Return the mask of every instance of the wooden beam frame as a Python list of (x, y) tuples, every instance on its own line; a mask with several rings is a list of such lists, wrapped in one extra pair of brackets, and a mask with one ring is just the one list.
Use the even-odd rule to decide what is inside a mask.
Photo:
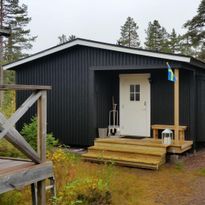
[[(46, 146), (47, 124), (47, 90), (51, 90), (51, 86), (20, 85), (0, 85), (0, 90), (32, 90), (33, 92), (8, 120), (0, 112), (0, 140), (4, 137), (34, 162), (39, 163), (39, 172), (38, 170), (38, 165), (34, 165), (34, 168), (26, 171), (22, 170), (22, 173), (16, 173), (16, 175), (12, 173), (11, 177), (4, 179), (0, 177), (0, 192), (4, 190), (10, 190), (14, 189), (19, 186), (24, 186), (30, 184), (32, 193), (32, 203), (36, 205), (46, 205), (46, 185), (45, 178), (54, 179), (52, 170), (52, 166), (50, 163), (47, 167), (46, 156)], [(33, 149), (26, 141), (21, 135), (14, 127), (17, 122), (28, 110), (36, 101), (37, 103), (37, 140), (37, 153)], [(53, 189), (52, 193), (55, 194), (54, 180), (53, 179), (51, 188)], [(10, 183), (10, 179), (14, 180), (12, 177), (15, 177), (14, 182)], [(1, 188), (1, 184), (6, 187)], [(18, 178), (21, 179), (21, 181), (18, 181)], [(26, 174), (27, 178), (23, 176)], [(40, 173), (38, 177), (38, 172)]]
[(41, 92), (37, 92), (37, 93), (34, 92), (16, 111), (2, 126), (2, 130), (3, 129), (0, 134), (0, 139), (4, 137), (7, 133), (16, 123), (28, 110), (38, 99), (41, 95)]
[[(8, 132), (6, 136), (5, 135), (5, 139), (15, 146), (18, 149), (22, 152), (30, 159), (36, 163), (40, 163), (41, 161), (40, 157), (39, 156), (36, 152), (30, 145), (31, 144), (27, 143), (23, 136), (13, 127), (8, 131)], [(6, 123), (6, 118), (4, 117), (2, 113), (0, 113), (0, 125), (2, 125), (5, 121)]]

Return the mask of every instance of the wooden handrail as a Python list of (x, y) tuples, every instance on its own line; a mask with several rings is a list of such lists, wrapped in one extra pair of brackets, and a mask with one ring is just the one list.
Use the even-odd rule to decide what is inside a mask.
[[(151, 127), (153, 131), (153, 137), (154, 139), (158, 139), (158, 132), (159, 130), (170, 129), (175, 131), (175, 137), (174, 139), (177, 144), (180, 140), (180, 142), (185, 140), (185, 131), (187, 128), (187, 126), (182, 126), (168, 125), (154, 124), (156, 125), (152, 125)], [(177, 134), (176, 136), (176, 132), (177, 130)]]
[(17, 84), (19, 85), (13, 84), (2, 84), (4, 85), (0, 85), (0, 90), (51, 90), (52, 87), (51, 86), (43, 85), (23, 85)]
[[(150, 127), (153, 129), (166, 129), (167, 128), (168, 129), (175, 130), (175, 126), (173, 125), (167, 125), (155, 124)], [(186, 130), (187, 128), (187, 126), (178, 126), (178, 130)]]

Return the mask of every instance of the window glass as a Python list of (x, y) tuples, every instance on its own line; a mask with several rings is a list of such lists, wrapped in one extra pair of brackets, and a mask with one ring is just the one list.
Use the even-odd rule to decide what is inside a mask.
[(130, 101), (134, 101), (134, 93), (130, 93)]
[(140, 92), (140, 85), (135, 85), (135, 92)]
[(131, 84), (130, 87), (130, 101), (140, 101), (140, 85), (138, 84), (134, 84), (136, 85)]
[(134, 92), (134, 85), (130, 85), (130, 92)]
[(135, 93), (135, 101), (140, 101), (140, 93)]

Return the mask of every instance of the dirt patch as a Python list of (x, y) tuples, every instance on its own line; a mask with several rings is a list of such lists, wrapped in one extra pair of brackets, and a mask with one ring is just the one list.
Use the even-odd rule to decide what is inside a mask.
[(205, 149), (194, 154), (185, 156), (178, 162), (176, 164), (172, 163), (168, 163), (161, 167), (160, 171), (153, 171), (138, 169), (133, 169), (121, 167), (117, 167), (116, 170), (114, 179), (112, 181), (112, 186), (111, 190), (113, 198), (113, 205), (173, 205), (201, 205), (205, 204), (205, 173), (203, 177), (198, 170), (205, 169)]
[(203, 149), (195, 153), (185, 157), (182, 159), (184, 162), (184, 164), (187, 170), (192, 170), (196, 169), (205, 168), (205, 149)]

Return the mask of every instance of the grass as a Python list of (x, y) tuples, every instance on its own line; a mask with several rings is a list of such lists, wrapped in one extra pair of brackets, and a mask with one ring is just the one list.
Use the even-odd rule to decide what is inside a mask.
[(7, 157), (18, 157), (25, 158), (25, 155), (24, 155), (17, 149), (11, 144), (4, 139), (1, 139), (0, 142), (0, 156)]
[(198, 174), (201, 176), (205, 176), (205, 168), (202, 168), (198, 170)]
[[(205, 168), (198, 170), (199, 175), (196, 175), (196, 170), (191, 171), (186, 169), (185, 165), (181, 162), (174, 164), (167, 164), (158, 171), (147, 170), (113, 166), (113, 163), (98, 164), (86, 162), (83, 161), (79, 155), (75, 155), (61, 149), (55, 149), (55, 151), (48, 153), (47, 157), (53, 161), (54, 165), (57, 191), (57, 205), (63, 205), (82, 204), (86, 205), (86, 203), (81, 203), (81, 199), (102, 201), (94, 204), (97, 205), (108, 205), (109, 203), (103, 201), (105, 199), (111, 200), (109, 193), (111, 193), (112, 205), (152, 205), (175, 204), (183, 205), (188, 204), (195, 194), (196, 190), (199, 190), (200, 187), (196, 187), (195, 183), (199, 178), (201, 176), (205, 176)], [(30, 204), (31, 197), (29, 188), (25, 188), (25, 189), (4, 194), (0, 198), (0, 204), (9, 205), (13, 205), (17, 204), (26, 205)], [(92, 203), (87, 203), (91, 205)]]
[(175, 166), (176, 170), (181, 171), (185, 170), (184, 169), (184, 165), (183, 161), (177, 161), (175, 164)]

